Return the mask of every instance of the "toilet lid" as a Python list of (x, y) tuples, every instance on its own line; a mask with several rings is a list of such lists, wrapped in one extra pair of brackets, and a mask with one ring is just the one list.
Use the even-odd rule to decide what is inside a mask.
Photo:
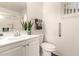
[(46, 43), (43, 43), (41, 44), (42, 48), (43, 49), (47, 51), (48, 51), (52, 52), (56, 50), (56, 46), (53, 44), (45, 42)]

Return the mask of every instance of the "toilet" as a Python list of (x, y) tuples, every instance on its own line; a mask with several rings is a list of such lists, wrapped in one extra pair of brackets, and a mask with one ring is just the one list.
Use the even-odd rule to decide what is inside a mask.
[(55, 50), (56, 52), (56, 46), (53, 44), (46, 42), (45, 42), (41, 44), (42, 52), (42, 56), (51, 56), (51, 52), (52, 54)]

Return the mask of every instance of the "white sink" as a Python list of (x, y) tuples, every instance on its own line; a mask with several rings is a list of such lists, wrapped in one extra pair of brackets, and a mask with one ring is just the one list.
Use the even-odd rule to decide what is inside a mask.
[(26, 35), (28, 37), (27, 33), (22, 31), (21, 33), (20, 31), (20, 35), (15, 35), (15, 33), (13, 32), (2, 32), (3, 36), (0, 36), (0, 40), (3, 40), (1, 39), (6, 40), (7, 39), (8, 40), (9, 39), (22, 37)]
[(0, 36), (0, 40), (5, 39), (9, 39), (14, 37), (12, 36)]
[(0, 37), (0, 39), (5, 39), (2, 37)]

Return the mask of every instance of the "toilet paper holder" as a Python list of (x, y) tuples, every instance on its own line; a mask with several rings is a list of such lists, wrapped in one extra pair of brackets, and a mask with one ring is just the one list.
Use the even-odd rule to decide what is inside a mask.
[(60, 38), (61, 36), (61, 22), (59, 22), (59, 34), (58, 32)]

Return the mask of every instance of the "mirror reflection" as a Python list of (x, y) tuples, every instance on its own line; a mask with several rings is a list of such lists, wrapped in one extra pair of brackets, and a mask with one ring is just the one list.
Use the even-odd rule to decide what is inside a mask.
[(21, 30), (22, 29), (20, 21), (21, 21), (22, 19), (23, 21), (26, 16), (25, 12), (26, 14), (26, 3), (24, 2), (0, 2), (0, 32), (4, 31), (2, 32), (13, 31), (14, 29), (19, 30)]

